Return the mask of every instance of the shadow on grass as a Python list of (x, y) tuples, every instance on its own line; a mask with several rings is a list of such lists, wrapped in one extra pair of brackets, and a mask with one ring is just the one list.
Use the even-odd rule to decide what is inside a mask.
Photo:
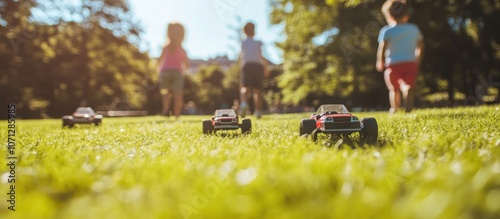
[(98, 125), (92, 124), (75, 124), (71, 126), (62, 126), (61, 129), (66, 130), (74, 130), (89, 129), (98, 128), (102, 127), (102, 124)]
[(188, 119), (190, 120), (184, 119), (182, 119), (176, 120), (173, 118), (161, 117), (157, 117), (159, 118), (152, 118), (154, 119), (149, 118), (142, 120), (137, 119), (131, 120), (110, 121), (109, 123), (104, 123), (106, 124), (117, 125), (128, 124), (126, 125), (132, 124), (136, 125), (137, 124), (151, 124), (155, 125), (168, 124), (192, 124), (199, 123), (201, 128), (202, 122), (202, 120)]
[[(390, 144), (390, 142), (384, 139), (379, 139), (373, 144), (366, 143), (363, 139), (362, 140), (357, 132), (353, 134), (347, 136), (323, 134), (318, 136), (316, 143), (319, 145), (330, 148), (339, 149), (349, 148), (354, 149), (363, 149), (376, 147), (378, 148), (382, 148)], [(306, 134), (301, 136), (301, 137), (310, 139), (312, 142), (312, 137), (308, 134)]]
[(218, 131), (212, 134), (205, 134), (205, 136), (213, 136), (223, 138), (227, 138), (231, 139), (248, 136), (250, 134), (243, 134), (238, 130), (239, 131), (234, 130), (234, 131), (229, 130), (225, 130), (223, 131)]
[(199, 123), (201, 127), (202, 123), (202, 120), (190, 120), (182, 119), (176, 120), (173, 118), (164, 118), (166, 119), (159, 120), (145, 121), (147, 122), (151, 122), (155, 124), (166, 124), (164, 123), (173, 124), (177, 124), (175, 123), (182, 124), (186, 124)]

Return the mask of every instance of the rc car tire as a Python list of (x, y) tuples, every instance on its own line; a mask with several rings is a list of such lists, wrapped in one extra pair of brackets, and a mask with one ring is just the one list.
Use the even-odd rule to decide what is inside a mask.
[(369, 144), (374, 144), (377, 142), (378, 134), (378, 126), (377, 122), (375, 118), (362, 118), (363, 128), (360, 134), (361, 134), (362, 140)]
[(95, 126), (97, 126), (101, 125), (102, 121), (99, 119), (100, 120), (96, 120), (94, 123)]
[(316, 127), (316, 123), (315, 120), (311, 119), (302, 119), (299, 128), (299, 135), (301, 136), (305, 134), (311, 134)]
[(63, 123), (62, 126), (63, 128), (69, 126), (70, 126), (70, 121), (66, 119), (63, 119)]
[(213, 127), (211, 121), (212, 120), (203, 120), (203, 134), (212, 134), (213, 132)]
[(316, 143), (317, 139), (318, 134), (316, 129), (314, 129), (311, 134), (311, 138), (314, 143), (315, 141)]
[(241, 130), (243, 135), (244, 134), (250, 134), (252, 130), (251, 120), (249, 119), (242, 119)]

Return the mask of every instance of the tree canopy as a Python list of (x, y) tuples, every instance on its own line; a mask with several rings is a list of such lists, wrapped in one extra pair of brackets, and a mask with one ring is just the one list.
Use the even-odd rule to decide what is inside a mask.
[[(346, 0), (271, 0), (273, 8), (271, 19), (272, 23), (284, 25), (285, 40), (278, 44), (284, 51), (284, 71), (279, 84), (283, 90), (284, 102), (296, 103), (305, 102), (309, 104), (327, 101), (346, 101), (358, 106), (374, 106), (386, 102), (386, 90), (381, 73), (375, 72), (375, 59), (378, 31), (386, 24), (380, 11), (383, 1), (365, 0), (350, 1)], [(500, 42), (499, 26), (500, 18), (500, 5), (497, 1), (483, 0), (472, 1), (460, 0), (439, 1), (425, 0), (408, 1), (412, 8), (410, 22), (416, 23), (423, 32), (425, 47), (419, 82), (421, 96), (439, 92), (448, 92), (450, 104), (456, 102), (456, 93), (462, 94), (461, 103), (468, 104), (482, 102), (483, 95), (488, 92), (477, 93), (477, 87), (491, 87), (499, 76)]]
[(79, 105), (84, 104), (102, 109), (113, 107), (141, 108), (147, 101), (148, 84), (152, 83), (154, 72), (147, 54), (138, 50), (140, 29), (130, 18), (129, 10), (125, 1), (84, 0), (71, 4), (66, 1), (56, 0), (39, 2), (31, 0), (25, 1), (1, 0), (0, 5), (1, 18), (0, 33), (0, 47), (4, 48), (0, 54), (1, 69), (0, 88), (3, 101), (18, 103), (18, 111), (26, 117), (38, 117), (42, 114), (50, 116), (58, 116), (72, 111)]
[[(140, 50), (142, 29), (134, 19), (126, 0), (81, 0), (75, 1), (53, 0), (0, 0), (0, 104), (16, 103), (19, 115), (25, 118), (46, 116), (55, 117), (72, 112), (78, 105), (89, 105), (99, 110), (118, 109), (144, 109), (155, 114), (161, 107), (161, 99), (158, 89), (155, 68), (156, 61)], [(312, 106), (327, 102), (341, 102), (349, 106), (382, 107), (388, 105), (386, 88), (381, 74), (375, 71), (375, 56), (379, 31), (386, 23), (380, 11), (384, 0), (269, 0), (272, 7), (270, 19), (272, 23), (282, 25), (285, 40), (276, 44), (284, 51), (283, 72), (278, 67), (272, 71), (272, 76), (266, 83), (264, 89), (266, 104), (280, 105), (284, 104)], [(406, 0), (412, 6), (410, 22), (417, 24), (423, 33), (425, 46), (418, 83), (419, 101), (420, 106), (441, 101), (445, 106), (471, 104), (480, 104), (486, 101), (498, 101), (500, 80), (500, 2), (491, 0)], [(186, 78), (185, 101), (194, 101), (203, 112), (208, 113), (221, 106), (230, 106), (234, 99), (239, 98), (239, 79), (240, 63), (225, 69), (215, 66), (201, 67), (197, 73)]]

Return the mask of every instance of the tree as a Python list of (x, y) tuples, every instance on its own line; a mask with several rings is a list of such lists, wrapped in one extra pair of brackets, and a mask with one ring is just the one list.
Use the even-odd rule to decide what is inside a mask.
[[(385, 23), (380, 11), (383, 1), (362, 0), (356, 1), (332, 0), (316, 0), (312, 1), (296, 0), (273, 0), (272, 23), (283, 24), (285, 28), (286, 40), (278, 45), (284, 50), (284, 73), (281, 77), (279, 85), (283, 90), (285, 102), (297, 103), (305, 100), (309, 105), (315, 102), (331, 102), (352, 100), (354, 105), (368, 104), (372, 105), (386, 104), (386, 91), (381, 75), (374, 72), (374, 65), (378, 31)], [(423, 63), (421, 70), (422, 94), (446, 91), (453, 102), (454, 92), (459, 92), (478, 100), (477, 85), (485, 82), (485, 78), (499, 77), (499, 32), (498, 28), (500, 20), (500, 6), (494, 1), (485, 0), (471, 1), (447, 1), (415, 0), (407, 2), (415, 9), (410, 21), (416, 23), (424, 34), (425, 48)], [(439, 84), (443, 80), (447, 82), (444, 87)]]
[(202, 66), (194, 76), (193, 81), (197, 84), (196, 99), (197, 106), (205, 113), (210, 113), (215, 110), (219, 108), (224, 102), (224, 86), (223, 88), (224, 73), (218, 65), (212, 65), (208, 66)]
[(241, 62), (242, 61), (238, 60), (225, 71), (223, 82), (224, 92), (224, 102), (228, 103), (232, 103), (236, 99), (240, 99), (240, 84), (241, 78), (240, 80), (241, 70)]
[(36, 1), (32, 0), (21, 1), (11, 0), (0, 0), (0, 49), (0, 77), (0, 104), (4, 106), (11, 103), (16, 103), (18, 112), (24, 111), (23, 106), (27, 105), (25, 101), (18, 101), (23, 99), (23, 93), (27, 88), (26, 83), (32, 84), (35, 81), (23, 74), (34, 67), (23, 64), (31, 61), (33, 52), (28, 49), (31, 40), (37, 36), (36, 26), (28, 22), (31, 15), (31, 9), (36, 6)]
[[(92, 53), (95, 53), (89, 47), (96, 38), (93, 32), (98, 29), (102, 31), (109, 31), (110, 35), (97, 35), (103, 38), (97, 39), (100, 42), (105, 42), (112, 41), (114, 37), (118, 38), (117, 43), (124, 45), (128, 43), (138, 36), (140, 30), (130, 17), (129, 9), (127, 3), (123, 0), (80, 0), (79, 4), (69, 3), (67, 1), (55, 0), (51, 0), (43, 5), (44, 9), (48, 11), (55, 11), (60, 12), (53, 16), (49, 19), (61, 21), (65, 19), (65, 15), (69, 14), (81, 20), (78, 35), (78, 41), (74, 44), (79, 51), (79, 67), (77, 71), (78, 75), (76, 79), (81, 81), (88, 82), (92, 81), (97, 69), (92, 66)], [(79, 99), (88, 101), (90, 105), (96, 104), (91, 97), (98, 95), (95, 91), (96, 89), (91, 87), (92, 83), (81, 83), (82, 92)], [(95, 50), (106, 49), (106, 43), (95, 46)], [(112, 53), (107, 54), (112, 56)]]
[(362, 104), (375, 98), (361, 97), (361, 94), (380, 93), (382, 89), (378, 84), (380, 75), (375, 74), (373, 67), (376, 44), (376, 36), (372, 33), (374, 24), (377, 29), (380, 25), (373, 17), (366, 5), (358, 5), (354, 6), (346, 4), (341, 1), (290, 1), (275, 1), (272, 22), (277, 23), (284, 23), (287, 39), (279, 45), (284, 51), (284, 72), (280, 79), (279, 85), (283, 90), (284, 102), (297, 104), (305, 101), (309, 106), (319, 102), (332, 101), (339, 102), (348, 100), (355, 93), (354, 104)]

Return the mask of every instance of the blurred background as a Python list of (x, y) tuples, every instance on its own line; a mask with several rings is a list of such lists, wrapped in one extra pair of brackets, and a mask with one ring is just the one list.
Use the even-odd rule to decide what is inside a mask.
[[(211, 114), (216, 108), (229, 108), (238, 97), (240, 64), (237, 59), (242, 35), (241, 27), (248, 21), (257, 23), (257, 37), (264, 42), (264, 54), (271, 70), (271, 76), (265, 83), (265, 107), (269, 113), (282, 113), (308, 111), (323, 103), (343, 103), (355, 111), (388, 109), (387, 91), (382, 74), (375, 71), (375, 63), (378, 31), (386, 24), (380, 10), (384, 0), (258, 0), (254, 1), (230, 0), (195, 0), (191, 1), (155, 0), (140, 1), (136, 0), (0, 0), (0, 106), (15, 102), (20, 118), (53, 118), (72, 113), (77, 106), (89, 106), (101, 111), (116, 110), (143, 110), (154, 115), (161, 111), (161, 99), (157, 86), (156, 60), (165, 41), (165, 33), (167, 22), (178, 21), (185, 25), (187, 33), (184, 45), (191, 59), (191, 66), (187, 72), (185, 96), (185, 114)], [(410, 22), (417, 24), (424, 35), (425, 47), (418, 83), (417, 107), (447, 107), (498, 103), (500, 80), (500, 2), (496, 0), (407, 0), (412, 7)]]

